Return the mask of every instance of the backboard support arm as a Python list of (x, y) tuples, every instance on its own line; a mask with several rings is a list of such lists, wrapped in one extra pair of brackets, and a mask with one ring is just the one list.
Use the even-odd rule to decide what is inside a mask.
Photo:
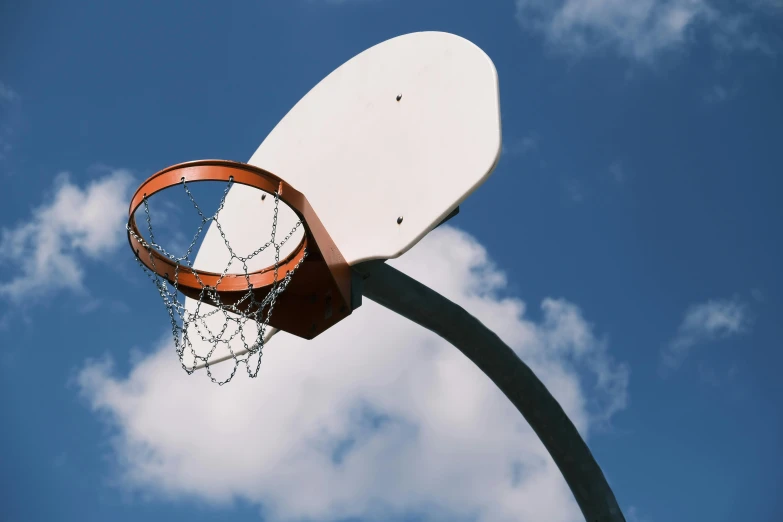
[(431, 289), (381, 261), (370, 261), (352, 267), (362, 276), (362, 295), (435, 333), (456, 347), (485, 373), (500, 389), (524, 417), (541, 440), (563, 475), (587, 522), (626, 522), (617, 501), (600, 467), (574, 425), (556, 400), (528, 366), (493, 332), (463, 308)]

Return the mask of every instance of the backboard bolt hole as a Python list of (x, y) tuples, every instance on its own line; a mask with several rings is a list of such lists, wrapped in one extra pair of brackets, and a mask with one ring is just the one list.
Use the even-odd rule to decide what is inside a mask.
[(398, 225), (402, 223), (403, 221), (403, 217), (401, 216), (397, 218), (397, 223)]
[(398, 94), (396, 97), (396, 101), (398, 101), (399, 102), (402, 98), (402, 94)]

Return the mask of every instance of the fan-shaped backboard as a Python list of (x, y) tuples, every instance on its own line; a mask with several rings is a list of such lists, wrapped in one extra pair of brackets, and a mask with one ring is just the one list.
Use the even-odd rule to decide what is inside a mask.
[[(349, 265), (369, 260), (395, 258), (408, 250), (445, 218), (491, 174), (502, 148), (497, 72), (491, 60), (481, 49), (461, 37), (441, 32), (420, 32), (393, 38), (362, 52), (331, 73), (301, 99), (262, 142), (248, 162), (276, 174), (305, 195)], [(234, 248), (250, 252), (267, 240), (271, 212), (270, 197), (263, 201), (251, 189), (237, 185), (231, 189), (220, 217)], [(207, 270), (225, 266), (226, 253), (221, 236), (212, 224), (197, 255), (196, 266)]]

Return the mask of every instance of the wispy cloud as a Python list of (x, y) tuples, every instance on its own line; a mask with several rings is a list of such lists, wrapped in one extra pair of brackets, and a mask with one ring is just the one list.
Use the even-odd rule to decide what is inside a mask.
[(61, 468), (65, 466), (68, 462), (68, 453), (66, 452), (62, 452), (55, 457), (53, 461), (53, 467), (57, 468)]
[(627, 174), (622, 164), (619, 160), (612, 163), (609, 168), (609, 173), (612, 179), (617, 183), (622, 183), (626, 180)]
[(751, 4), (755, 7), (763, 9), (767, 9), (773, 12), (779, 12), (783, 11), (783, 0), (751, 0)]
[(0, 123), (0, 160), (7, 158), (13, 147), (9, 138), (10, 133), (8, 129), (3, 127)]
[(661, 352), (661, 361), (665, 369), (672, 370), (679, 368), (694, 346), (707, 342), (730, 337), (746, 331), (749, 327), (749, 319), (746, 305), (737, 299), (718, 299), (692, 306), (687, 310), (676, 335), (672, 340)]
[(706, 91), (703, 98), (706, 103), (713, 104), (722, 103), (727, 101), (736, 96), (739, 90), (738, 88), (729, 88), (720, 84), (715, 84)]
[(718, 369), (707, 363), (702, 361), (697, 364), (697, 372), (700, 383), (715, 387), (733, 383), (736, 379), (738, 372), (737, 364), (731, 364), (728, 368)]
[(0, 101), (4, 102), (9, 103), (15, 102), (19, 100), (19, 95), (12, 89), (7, 85), (0, 80)]
[(14, 125), (19, 116), (20, 96), (6, 84), (0, 81), (0, 160), (6, 159), (12, 149), (12, 136), (14, 133)]
[(568, 178), (562, 181), (562, 186), (568, 199), (573, 202), (580, 203), (584, 201), (585, 197), (585, 192), (583, 184), (579, 180), (572, 178)]
[(537, 135), (531, 134), (507, 143), (503, 143), (503, 153), (512, 156), (523, 156), (538, 149), (539, 141)]
[(627, 515), (627, 522), (650, 522), (650, 520), (640, 515), (639, 510), (635, 506), (631, 506), (628, 510)]
[(522, 27), (542, 35), (550, 46), (564, 52), (579, 55), (608, 49), (630, 58), (642, 61), (651, 61), (663, 52), (679, 49), (696, 39), (696, 29), (703, 29), (715, 45), (723, 50), (761, 51), (769, 55), (773, 50), (767, 39), (755, 30), (748, 16), (725, 12), (706, 0), (516, 0), (516, 16)]
[(721, 85), (717, 84), (711, 87), (704, 95), (704, 100), (708, 103), (719, 103), (728, 100), (729, 96), (729, 91)]
[(126, 170), (116, 170), (89, 183), (83, 188), (72, 183), (68, 174), (57, 175), (54, 185), (54, 193), (50, 200), (32, 211), (31, 216), (13, 227), (0, 229), (0, 265), (10, 266), (3, 273), (11, 274), (10, 279), (0, 280), (0, 296), (16, 301), (38, 297), (50, 291), (66, 288), (81, 289), (85, 271), (84, 264), (87, 260), (100, 258), (118, 247), (124, 240), (124, 222), (132, 177)]
[[(189, 377), (181, 370), (168, 337), (152, 352), (137, 358), (128, 376), (117, 376), (108, 361), (87, 363), (78, 379), (82, 392), (100, 418), (111, 423), (114, 456), (124, 484), (130, 489), (168, 499), (187, 497), (223, 505), (238, 498), (263, 507), (266, 521), (362, 519), (377, 520), (400, 515), (421, 515), (430, 520), (462, 519), (468, 512), (475, 521), (576, 520), (582, 519), (562, 476), (531, 429), (495, 386), (458, 351), (440, 338), (367, 300), (351, 317), (311, 342), (280, 333), (267, 348), (260, 377), (252, 380), (242, 375), (219, 390), (201, 373)], [(615, 362), (578, 307), (562, 299), (546, 299), (541, 305), (542, 321), (527, 318), (523, 301), (505, 296), (506, 276), (495, 267), (484, 248), (468, 235), (447, 225), (437, 229), (405, 256), (391, 263), (469, 309), (514, 348), (542, 379), (584, 435), (627, 404), (628, 368)]]

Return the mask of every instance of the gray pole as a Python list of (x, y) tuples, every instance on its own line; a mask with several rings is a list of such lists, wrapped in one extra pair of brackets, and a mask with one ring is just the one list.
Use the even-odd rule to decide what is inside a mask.
[(587, 522), (626, 522), (602, 471), (576, 429), (559, 404), (528, 366), (494, 333), (461, 307), (429, 288), (383, 262), (373, 261), (353, 267), (363, 278), (362, 295), (435, 333), (455, 346), (476, 365), (498, 386), (524, 417), (546, 447), (568, 484)]

